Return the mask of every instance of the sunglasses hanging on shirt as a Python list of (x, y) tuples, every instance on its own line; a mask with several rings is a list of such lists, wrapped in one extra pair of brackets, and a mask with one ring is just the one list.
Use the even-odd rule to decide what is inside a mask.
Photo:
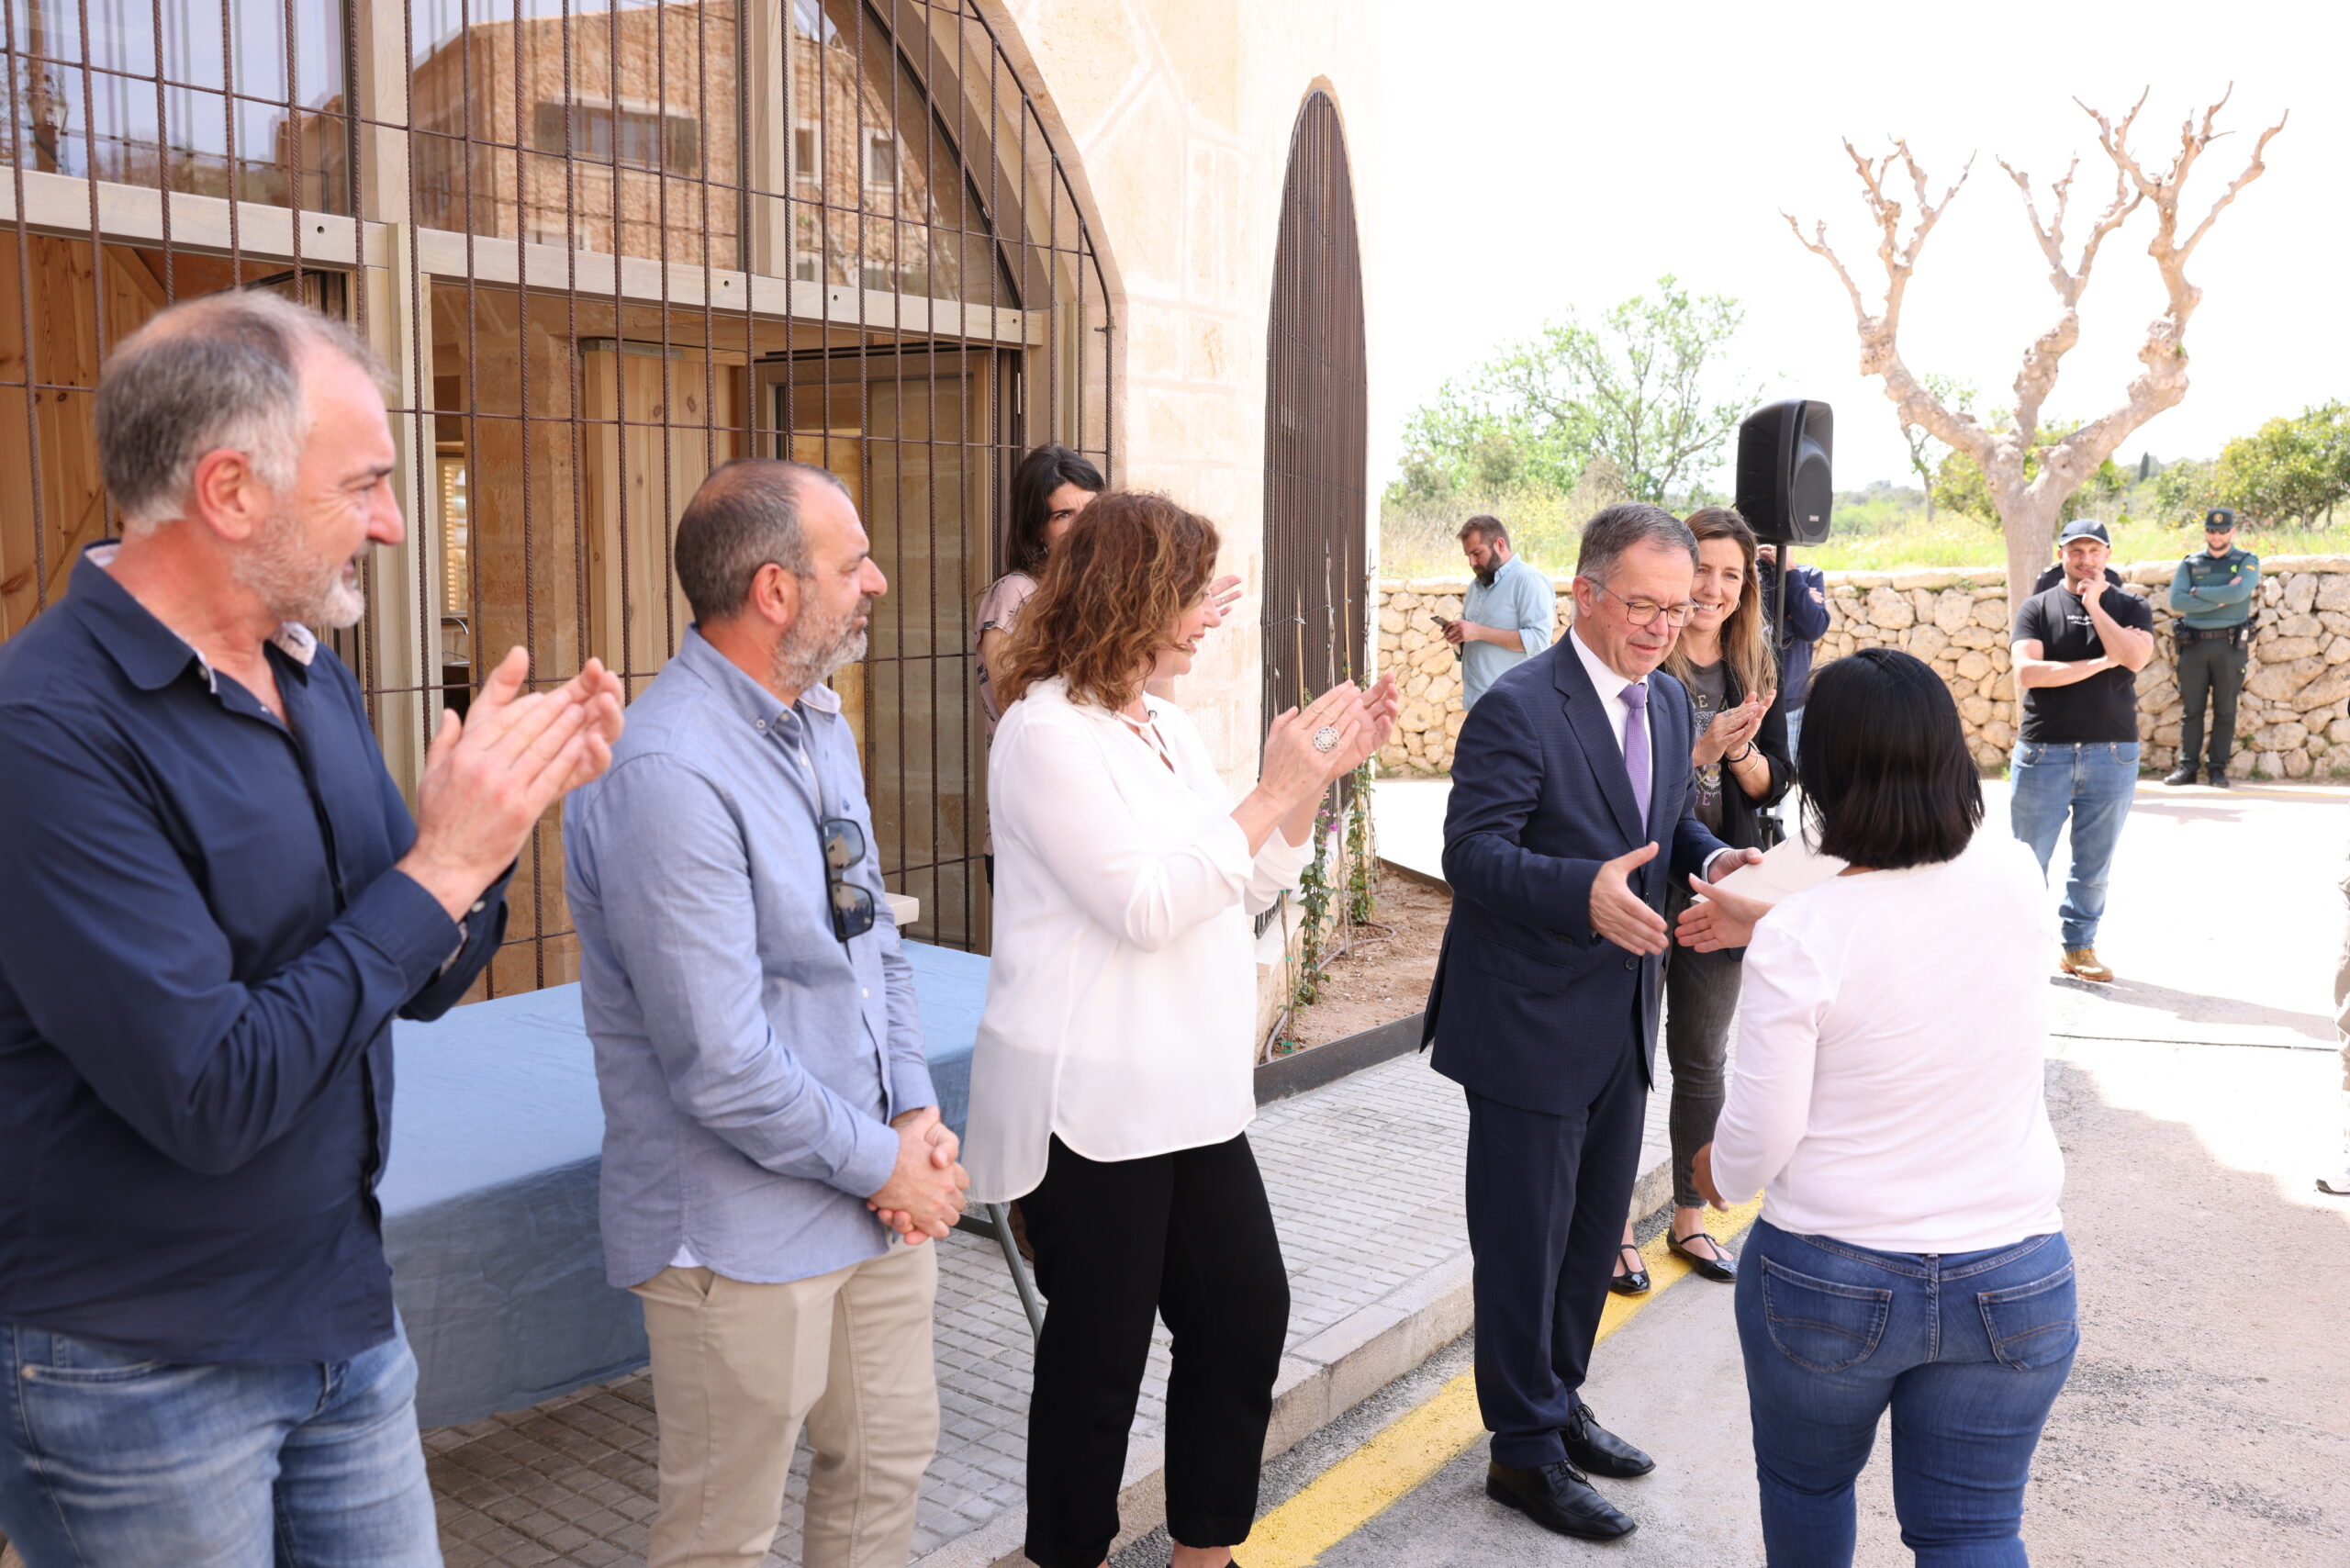
[(849, 880), (847, 874), (866, 855), (866, 838), (860, 824), (852, 819), (824, 818), (819, 823), (826, 870), (829, 905), (836, 937), (844, 944), (872, 930), (876, 923), (875, 900), (868, 890)]

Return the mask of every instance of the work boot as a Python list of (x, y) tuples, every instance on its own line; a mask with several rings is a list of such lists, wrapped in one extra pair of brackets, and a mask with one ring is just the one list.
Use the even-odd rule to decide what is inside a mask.
[(2060, 959), (2060, 969), (2064, 973), (2087, 981), (2097, 983), (2110, 983), (2114, 979), (2113, 971), (2100, 962), (2093, 948), (2065, 949)]
[(2198, 770), (2194, 762), (2190, 760), (2179, 763), (2163, 780), (2165, 785), (2174, 787), (2192, 785), (2197, 781)]
[(2216, 789), (2226, 789), (2230, 787), (2230, 781), (2224, 767), (2212, 767), (2208, 769), (2207, 780), (2210, 787)]

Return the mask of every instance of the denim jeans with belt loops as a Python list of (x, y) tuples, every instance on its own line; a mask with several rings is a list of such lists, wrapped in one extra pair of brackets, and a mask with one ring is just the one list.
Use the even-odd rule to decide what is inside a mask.
[(413, 1400), (418, 1368), (402, 1333), (342, 1361), (261, 1364), (182, 1364), (152, 1360), (64, 1334), (17, 1325), (0, 1325), (0, 1524), (30, 1568), (440, 1568), (442, 1562)]
[(1891, 1406), (1892, 1488), (1903, 1539), (1922, 1568), (2020, 1568), (2029, 1562), (2019, 1534), (2031, 1456), (2079, 1344), (2072, 1255), (2060, 1233), (1984, 1250), (1942, 1255), (1885, 1252), (1785, 1231), (1761, 1221), (1744, 1249), (1736, 1288), (1736, 1313), (1749, 1393), (1764, 1540), (1770, 1568), (1849, 1568), (1855, 1552), (1854, 1481), (1867, 1462), (1881, 1416)]
[(2011, 757), (2011, 823), (2014, 835), (2032, 848), (2045, 874), (2069, 814), (2071, 825), (2070, 866), (2060, 913), (2063, 946), (2069, 950), (2093, 947), (2106, 902), (2109, 866), (2136, 788), (2140, 758), (2139, 744), (2021, 742)]

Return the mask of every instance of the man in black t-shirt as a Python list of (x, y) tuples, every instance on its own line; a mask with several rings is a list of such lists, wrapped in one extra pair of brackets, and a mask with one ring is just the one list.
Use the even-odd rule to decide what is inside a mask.
[(2140, 763), (2134, 677), (2154, 653), (2153, 610), (2144, 600), (2107, 580), (2109, 537), (2102, 523), (2080, 519), (2066, 525), (2060, 539), (2064, 580), (2025, 600), (2014, 621), (2012, 658), (2024, 716), (2011, 766), (2011, 823), (2016, 837), (2031, 846), (2045, 871), (2069, 816), (2072, 862), (2063, 902), (2061, 970), (2082, 980), (2109, 983), (2114, 975), (2094, 951), (2111, 857), (2134, 792)]

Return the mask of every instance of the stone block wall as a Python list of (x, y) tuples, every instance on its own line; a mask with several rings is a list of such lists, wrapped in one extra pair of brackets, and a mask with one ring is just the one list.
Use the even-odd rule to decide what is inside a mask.
[[(2232, 775), (2297, 778), (2350, 776), (2350, 555), (2279, 556), (2264, 563), (2262, 600), (2238, 721)], [(2004, 583), (1997, 571), (1921, 570), (1891, 574), (1832, 573), (1827, 575), (1831, 624), (1818, 648), (1818, 665), (1867, 646), (1896, 646), (1930, 663), (1950, 686), (1977, 761), (1988, 768), (2005, 764), (2020, 721), (2009, 652), (2011, 620)], [(1467, 579), (1382, 581), (1376, 595), (1379, 666), (1397, 672), (1404, 706), (1395, 741), (1379, 755), (1382, 771), (1402, 776), (1447, 774), (1462, 718), (1458, 662), (1434, 619), (1459, 617)], [(2152, 600), (2155, 613), (2157, 653), (2137, 680), (2144, 766), (2166, 771), (2176, 761), (2182, 717), (2167, 594), (2175, 561), (2116, 567), (2130, 591)], [(1570, 577), (1555, 577), (1558, 636), (1571, 621)]]

